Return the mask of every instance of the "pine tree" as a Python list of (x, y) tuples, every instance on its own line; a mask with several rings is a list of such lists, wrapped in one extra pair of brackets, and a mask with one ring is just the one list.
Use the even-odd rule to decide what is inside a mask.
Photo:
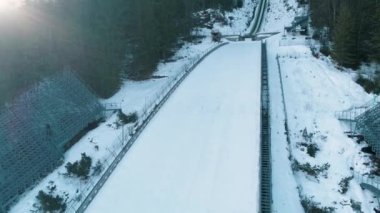
[(355, 21), (353, 17), (349, 7), (345, 4), (343, 4), (340, 10), (340, 14), (339, 14), (336, 26), (334, 30), (333, 39), (333, 56), (336, 61), (341, 65), (346, 67), (355, 68), (357, 67), (359, 63), (357, 57), (355, 30)]
[(377, 62), (378, 63), (380, 63), (380, 2), (378, 3), (376, 3), (376, 12), (374, 16), (374, 24), (373, 28), (374, 30), (371, 41), (372, 49), (371, 59)]

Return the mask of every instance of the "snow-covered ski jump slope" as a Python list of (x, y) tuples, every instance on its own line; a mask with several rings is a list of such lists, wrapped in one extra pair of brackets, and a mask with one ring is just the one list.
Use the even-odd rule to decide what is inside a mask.
[(150, 123), (90, 205), (86, 212), (138, 212), (142, 213), (159, 212), (172, 213), (201, 212), (237, 212), (241, 213), (258, 211), (260, 123), (260, 86), (261, 46), (260, 42), (241, 42), (230, 44), (216, 51), (203, 61), (184, 81)]

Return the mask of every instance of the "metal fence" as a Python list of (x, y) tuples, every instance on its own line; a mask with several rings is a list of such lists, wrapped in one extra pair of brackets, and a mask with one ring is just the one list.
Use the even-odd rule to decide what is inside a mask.
[(312, 42), (311, 39), (310, 39), (306, 37), (296, 37), (291, 36), (287, 37), (284, 37), (280, 40), (279, 45), (282, 46), (295, 46), (300, 45), (307, 46), (311, 46)]
[(359, 182), (360, 186), (364, 189), (370, 190), (372, 192), (377, 196), (380, 196), (380, 177), (373, 175), (369, 175), (361, 174), (357, 172), (354, 171), (353, 174), (354, 179)]

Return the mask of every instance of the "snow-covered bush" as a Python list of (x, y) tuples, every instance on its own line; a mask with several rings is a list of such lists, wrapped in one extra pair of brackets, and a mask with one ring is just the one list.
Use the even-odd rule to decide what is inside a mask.
[(40, 204), (40, 207), (43, 212), (64, 212), (66, 209), (66, 204), (64, 200), (61, 196), (57, 195), (48, 194), (41, 190), (36, 197), (38, 200)]
[(353, 179), (353, 176), (348, 176), (350, 177), (343, 178), (339, 183), (340, 189), (338, 190), (341, 194), (345, 194), (348, 190), (350, 181)]
[(302, 134), (302, 138), (304, 139), (304, 142), (299, 143), (299, 145), (305, 147), (306, 149), (307, 154), (311, 157), (315, 158), (317, 152), (320, 150), (317, 143), (314, 142), (314, 137), (316, 133), (308, 133), (307, 129), (306, 128), (303, 130), (301, 130)]
[(306, 142), (312, 142), (314, 134), (315, 133), (308, 133), (307, 128), (306, 128), (302, 130), (302, 136)]
[(82, 156), (80, 161), (76, 161), (73, 163), (70, 162), (66, 164), (67, 175), (70, 176), (75, 176), (79, 178), (86, 179), (89, 177), (90, 169), (91, 169), (92, 161), (91, 157), (87, 156), (86, 153), (82, 153), (81, 156)]
[(103, 164), (99, 161), (98, 160), (96, 164), (93, 168), (93, 172), (92, 175), (95, 176), (99, 175), (103, 170), (104, 168)]
[(130, 123), (134, 123), (138, 120), (138, 116), (136, 112), (132, 113), (127, 115), (125, 114), (120, 110), (118, 112), (118, 117), (121, 123), (121, 125), (124, 125)]
[(370, 153), (372, 154), (369, 159), (371, 160), (371, 169), (370, 174), (371, 174), (375, 175), (380, 176), (380, 159), (378, 158), (374, 155), (376, 153)]
[(355, 81), (364, 88), (366, 92), (371, 93), (369, 92), (374, 92), (376, 90), (376, 86), (375, 82), (366, 78), (361, 75), (359, 75), (358, 79)]
[(356, 212), (361, 213), (362, 211), (361, 207), (361, 203), (353, 200), (352, 199), (350, 200), (351, 204), (351, 208)]
[(316, 153), (316, 152), (320, 150), (317, 145), (318, 144), (313, 143), (312, 144), (308, 144), (307, 148), (307, 152), (311, 157), (315, 157)]
[(229, 20), (225, 15), (223, 11), (216, 9), (206, 9), (208, 10), (203, 10), (193, 14), (199, 24), (207, 28), (212, 29), (215, 23), (218, 23), (222, 25), (227, 25), (229, 24)]
[(36, 197), (39, 203), (34, 205), (38, 212), (52, 212), (50, 213), (57, 212), (65, 212), (67, 206), (66, 203), (67, 197), (67, 193), (65, 199), (64, 196), (56, 195), (55, 196), (55, 192), (57, 188), (53, 181), (50, 181), (48, 186), (47, 187), (48, 191), (47, 193), (41, 189)]
[(318, 181), (318, 177), (321, 173), (324, 177), (327, 177), (327, 171), (330, 167), (330, 164), (326, 163), (321, 166), (317, 165), (311, 166), (311, 164), (310, 163), (300, 164), (297, 160), (293, 160), (292, 165), (292, 169), (295, 171), (301, 171), (312, 177), (316, 178)]
[(330, 213), (334, 212), (335, 208), (331, 207), (324, 207), (320, 206), (321, 204), (314, 201), (310, 198), (306, 197), (303, 197), (301, 201), (301, 204), (305, 211), (305, 212), (316, 213)]
[(317, 144), (315, 143), (300, 143), (300, 145), (306, 148), (306, 151), (309, 156), (315, 158), (317, 152), (320, 150)]

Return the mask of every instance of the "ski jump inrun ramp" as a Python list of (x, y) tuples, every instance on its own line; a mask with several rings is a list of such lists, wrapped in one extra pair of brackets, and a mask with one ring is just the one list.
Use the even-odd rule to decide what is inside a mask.
[(87, 212), (164, 212), (168, 213), (183, 212), (216, 212), (220, 213), (227, 212), (258, 212), (260, 207), (259, 200), (260, 141), (261, 61), (261, 42), (239, 42), (229, 44), (217, 50), (200, 63), (195, 69), (181, 84), (151, 121), (101, 189), (87, 209)]

